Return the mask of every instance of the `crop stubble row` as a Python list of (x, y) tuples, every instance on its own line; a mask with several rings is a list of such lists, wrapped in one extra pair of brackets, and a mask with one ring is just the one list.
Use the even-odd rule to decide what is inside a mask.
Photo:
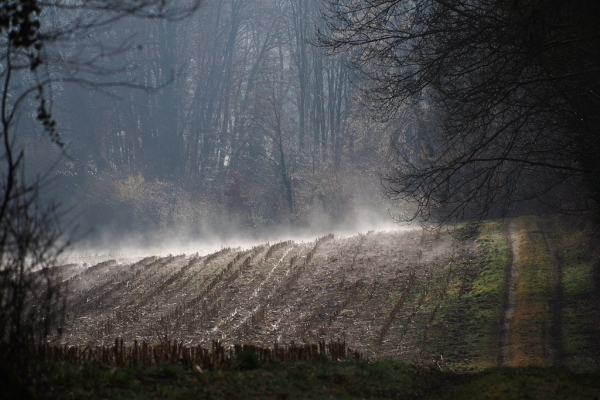
[[(425, 263), (423, 255), (435, 251), (445, 239), (436, 233), (414, 231), (409, 232), (375, 233), (348, 238), (338, 238), (328, 235), (310, 244), (296, 244), (290, 241), (256, 247), (245, 252), (225, 249), (207, 256), (149, 258), (128, 266), (114, 263), (91, 267), (82, 273), (91, 276), (99, 270), (114, 276), (81, 292), (80, 297), (92, 293), (95, 299), (92, 307), (81, 300), (72, 309), (73, 315), (86, 318), (70, 321), (71, 333), (61, 340), (75, 344), (99, 345), (116, 333), (130, 343), (136, 340), (152, 341), (166, 335), (190, 344), (220, 340), (224, 345), (242, 342), (266, 346), (273, 343), (310, 342), (343, 338), (371, 357), (398, 355), (416, 359), (428, 358), (426, 342), (434, 335), (430, 327), (438, 322), (437, 314), (441, 304), (453, 295), (453, 300), (460, 301), (460, 294), (468, 289), (467, 274), (464, 269), (448, 266), (453, 256), (447, 248)], [(80, 320), (94, 323), (100, 321), (93, 330), (78, 326)]]

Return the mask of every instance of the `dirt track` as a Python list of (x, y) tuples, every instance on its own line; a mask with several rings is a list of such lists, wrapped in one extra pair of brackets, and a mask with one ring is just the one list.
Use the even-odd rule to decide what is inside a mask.
[[(548, 271), (548, 292), (545, 306), (546, 316), (546, 324), (544, 328), (544, 363), (548, 365), (560, 366), (562, 362), (561, 339), (561, 312), (563, 301), (561, 275), (562, 277), (562, 269), (560, 261), (557, 255), (557, 247), (549, 219), (537, 219), (536, 224), (539, 230), (531, 233), (542, 233), (545, 243), (545, 252), (544, 257)], [(508, 366), (513, 365), (513, 350), (515, 346), (514, 340), (518, 340), (518, 335), (511, 334), (515, 322), (515, 313), (518, 299), (517, 290), (519, 283), (521, 235), (518, 229), (518, 222), (516, 218), (510, 220), (507, 225), (506, 233), (511, 245), (511, 254), (512, 260), (508, 275), (507, 290), (507, 297), (504, 316), (504, 321), (500, 341), (501, 351), (500, 364)]]
[(551, 365), (559, 367), (563, 365), (563, 352), (561, 344), (562, 340), (561, 334), (562, 330), (562, 310), (564, 303), (564, 298), (562, 284), (562, 279), (563, 273), (561, 261), (558, 255), (558, 252), (555, 235), (551, 228), (548, 218), (540, 221), (540, 227), (545, 238), (548, 250), (548, 265), (550, 270), (549, 295), (547, 306), (548, 321), (547, 328), (547, 354), (548, 360)]

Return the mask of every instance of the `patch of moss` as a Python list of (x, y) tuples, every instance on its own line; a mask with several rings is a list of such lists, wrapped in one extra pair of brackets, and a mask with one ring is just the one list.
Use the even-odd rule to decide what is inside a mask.
[(583, 224), (579, 221), (568, 220), (564, 218), (554, 218), (553, 228), (557, 233), (557, 244), (563, 272), (562, 279), (563, 288), (562, 319), (562, 332), (563, 364), (570, 369), (576, 371), (597, 371), (600, 366), (600, 346), (598, 342), (599, 328), (600, 324), (598, 310), (598, 289), (595, 285), (594, 272), (593, 266), (595, 249), (590, 244), (593, 234), (593, 227)]
[(498, 357), (498, 344), (504, 309), (506, 283), (506, 274), (510, 261), (509, 245), (506, 237), (504, 221), (500, 220), (484, 221), (480, 226), (476, 236), (469, 239), (464, 239), (457, 243), (458, 249), (463, 252), (464, 256), (459, 253), (452, 263), (445, 268), (438, 278), (434, 286), (438, 289), (445, 284), (445, 279), (449, 273), (451, 278), (448, 291), (440, 304), (425, 347), (429, 359), (434, 361), (441, 368), (465, 371), (476, 371), (496, 365)]

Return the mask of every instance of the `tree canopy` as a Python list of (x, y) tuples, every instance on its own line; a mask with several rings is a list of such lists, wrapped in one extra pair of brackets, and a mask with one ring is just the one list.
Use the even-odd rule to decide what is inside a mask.
[(599, 126), (600, 54), (600, 3), (592, 0), (561, 1), (557, 0), (510, 1), (506, 0), (369, 0), (365, 1), (327, 0), (326, 18), (328, 29), (321, 31), (320, 42), (332, 52), (350, 52), (352, 65), (367, 78), (363, 89), (376, 106), (381, 117), (389, 118), (408, 108), (419, 108), (426, 117), (419, 132), (405, 131), (396, 142), (400, 161), (387, 180), (389, 193), (392, 197), (410, 200), (418, 204), (416, 216), (429, 217), (433, 211), (443, 220), (455, 217), (480, 217), (496, 212), (509, 210), (518, 203), (535, 199), (566, 212), (597, 213), (600, 196)]

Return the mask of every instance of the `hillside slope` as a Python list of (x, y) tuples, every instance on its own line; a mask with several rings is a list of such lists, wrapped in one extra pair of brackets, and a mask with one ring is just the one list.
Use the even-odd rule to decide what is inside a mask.
[[(466, 370), (480, 369), (507, 362), (506, 347), (509, 340), (514, 360), (518, 359), (519, 326), (527, 326), (524, 315), (534, 308), (515, 308), (515, 328), (505, 323), (508, 294), (508, 281), (512, 255), (507, 226), (503, 221), (485, 221), (475, 235), (471, 235), (473, 226), (465, 225), (439, 230), (417, 230), (367, 233), (351, 237), (326, 236), (309, 243), (281, 242), (245, 250), (226, 248), (209, 255), (149, 257), (133, 263), (115, 260), (88, 266), (72, 264), (63, 268), (65, 282), (69, 289), (67, 324), (63, 335), (55, 341), (70, 345), (95, 345), (112, 342), (120, 336), (126, 344), (135, 341), (155, 342), (167, 336), (187, 344), (208, 343), (216, 339), (226, 344), (251, 343), (264, 346), (341, 339), (370, 359), (391, 357), (412, 363), (433, 365), (441, 369)], [(543, 293), (535, 307), (545, 307), (547, 300)], [(526, 242), (524, 227), (521, 242)], [(585, 338), (594, 334), (588, 329)], [(576, 348), (577, 355), (585, 350)], [(543, 246), (537, 250), (549, 251)]]

